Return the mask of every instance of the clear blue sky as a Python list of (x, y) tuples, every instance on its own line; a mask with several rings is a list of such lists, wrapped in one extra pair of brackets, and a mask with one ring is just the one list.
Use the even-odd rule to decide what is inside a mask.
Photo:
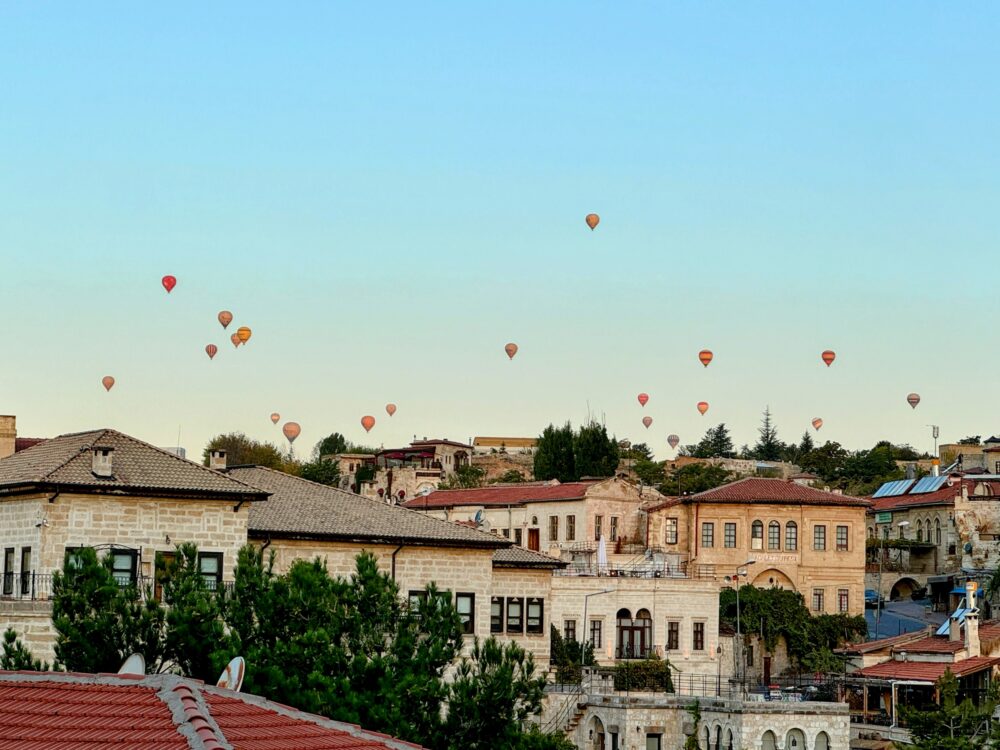
[[(391, 446), (417, 436), (535, 435), (549, 422), (602, 414), (617, 436), (649, 441), (665, 457), (667, 433), (694, 442), (711, 423), (728, 422), (738, 443), (753, 441), (760, 411), (769, 403), (783, 439), (798, 438), (815, 415), (827, 422), (818, 436), (862, 448), (883, 437), (930, 448), (929, 423), (941, 424), (943, 440), (1000, 432), (997, 265), (1000, 222), (1000, 11), (995, 3), (535, 3), (193, 3), (66, 3), (0, 4), (0, 413), (17, 413), (22, 434), (43, 435), (111, 425), (153, 442), (197, 451), (218, 431), (242, 430), (258, 438), (281, 438), (267, 417), (274, 410), (303, 424), (299, 455), (333, 429), (360, 441), (363, 413), (379, 419), (368, 441)], [(224, 307), (255, 332), (248, 347), (235, 352), (214, 317)], [(180, 280), (170, 297), (158, 283), (167, 272)], [(707, 371), (696, 360), (703, 346), (717, 353)], [(830, 370), (818, 358), (828, 346), (839, 353)], [(502, 352), (509, 340), (522, 347), (513, 363)], [(603, 217), (594, 233), (583, 222), (591, 210)], [(105, 373), (119, 379), (110, 395), (99, 384)], [(910, 390), (924, 397), (916, 412), (904, 400)], [(212, 341), (221, 349), (212, 363), (202, 349)], [(388, 400), (400, 405), (392, 421), (382, 411)], [(694, 409), (702, 398), (712, 404), (704, 419)], [(644, 411), (635, 399), (640, 390), (652, 395)]]

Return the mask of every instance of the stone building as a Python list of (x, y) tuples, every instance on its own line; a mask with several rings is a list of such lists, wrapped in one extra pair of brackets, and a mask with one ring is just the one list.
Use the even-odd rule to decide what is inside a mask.
[[(412, 441), (409, 447), (380, 450), (373, 455), (355, 454), (334, 457), (340, 464), (344, 478), (341, 484), (342, 488), (353, 486), (359, 469), (365, 466), (374, 472), (373, 476), (360, 482), (360, 494), (396, 504), (437, 489), (439, 483), (452, 476), (462, 467), (470, 465), (474, 446), (445, 439), (424, 439)], [(348, 470), (348, 474), (343, 474), (345, 465)]]

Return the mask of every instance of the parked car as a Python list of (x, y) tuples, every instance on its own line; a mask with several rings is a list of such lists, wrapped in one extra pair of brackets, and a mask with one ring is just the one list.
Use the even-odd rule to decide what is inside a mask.
[(871, 608), (877, 607), (884, 603), (884, 597), (880, 596), (876, 590), (870, 589), (865, 589), (865, 606)]

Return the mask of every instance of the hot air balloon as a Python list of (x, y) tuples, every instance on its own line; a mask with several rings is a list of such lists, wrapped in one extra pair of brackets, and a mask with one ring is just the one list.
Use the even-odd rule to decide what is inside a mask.
[(210, 359), (213, 359), (216, 354), (218, 350), (217, 346), (213, 344), (208, 344), (210, 345), (206, 345), (205, 350)]
[(674, 434), (668, 435), (667, 441), (672, 450), (676, 448), (680, 441), (679, 435)]
[(647, 416), (642, 419), (642, 421), (643, 425), (648, 429), (651, 425), (653, 421), (651, 417)]
[(595, 213), (591, 213), (586, 216), (585, 220), (589, 228), (593, 231), (600, 222), (600, 217)]
[(818, 431), (823, 425), (823, 419), (817, 417), (813, 419), (811, 423), (815, 430)]
[(280, 414), (276, 412), (270, 415), (270, 420), (271, 420), (273, 424), (278, 424), (277, 423), (280, 419)]
[(644, 393), (640, 393), (638, 396), (638, 400), (641, 406), (645, 406), (649, 399), (648, 394)]
[(230, 311), (224, 310), (219, 312), (217, 318), (220, 323), (225, 330), (232, 321), (234, 316)]
[(176, 286), (177, 280), (173, 275), (167, 275), (161, 278), (161, 284), (167, 292), (169, 294), (173, 289)]
[(921, 399), (918, 393), (910, 393), (907, 397), (907, 401), (914, 410), (919, 403)]
[(231, 335), (230, 339), (234, 346), (234, 347), (238, 348), (242, 342), (241, 341), (237, 333)]
[(709, 410), (709, 405), (706, 401), (702, 401), (697, 404), (697, 408), (701, 415), (703, 415)]
[(245, 344), (251, 338), (252, 332), (250, 328), (245, 326), (243, 326), (238, 329), (236, 333), (241, 343)]
[(393, 416), (397, 409), (396, 404), (390, 403), (386, 405), (385, 409), (388, 415), (391, 417)]
[(704, 366), (707, 367), (713, 359), (713, 355), (712, 351), (706, 349), (699, 352), (699, 359)]
[(299, 435), (301, 431), (300, 425), (296, 422), (286, 422), (283, 426), (282, 431), (287, 440), (288, 439), (289, 443), (294, 443), (295, 440)]
[(518, 346), (513, 343), (508, 343), (504, 348), (507, 355), (512, 360), (518, 351)]
[(830, 350), (826, 350), (822, 352), (821, 357), (823, 361), (828, 367), (832, 364), (836, 357), (835, 351)]
[(106, 391), (110, 391), (115, 384), (115, 378), (109, 375), (102, 378), (102, 383)]
[(375, 418), (367, 415), (361, 418), (361, 424), (366, 432), (371, 432), (370, 431), (375, 424)]

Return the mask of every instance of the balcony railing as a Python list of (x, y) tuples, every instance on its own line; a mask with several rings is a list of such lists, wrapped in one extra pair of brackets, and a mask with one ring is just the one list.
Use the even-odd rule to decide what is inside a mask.
[[(13, 600), (44, 601), (52, 598), (53, 588), (53, 573), (39, 573), (32, 571), (21, 573), (6, 572), (0, 578), (0, 600)], [(158, 597), (160, 586), (154, 586), (154, 580), (146, 576), (133, 579), (122, 579), (118, 581), (123, 587), (133, 583), (137, 585), (141, 594), (151, 592), (154, 597)], [(234, 581), (218, 581), (213, 578), (206, 578), (206, 583), (209, 590), (218, 590), (230, 593), (234, 586)]]
[(662, 578), (712, 579), (716, 577), (716, 570), (714, 565), (692, 565), (685, 562), (679, 563), (654, 563), (650, 562), (643, 565), (622, 566), (589, 564), (572, 564), (565, 569), (553, 571), (556, 576), (587, 576), (604, 577), (643, 578), (647, 579)]

